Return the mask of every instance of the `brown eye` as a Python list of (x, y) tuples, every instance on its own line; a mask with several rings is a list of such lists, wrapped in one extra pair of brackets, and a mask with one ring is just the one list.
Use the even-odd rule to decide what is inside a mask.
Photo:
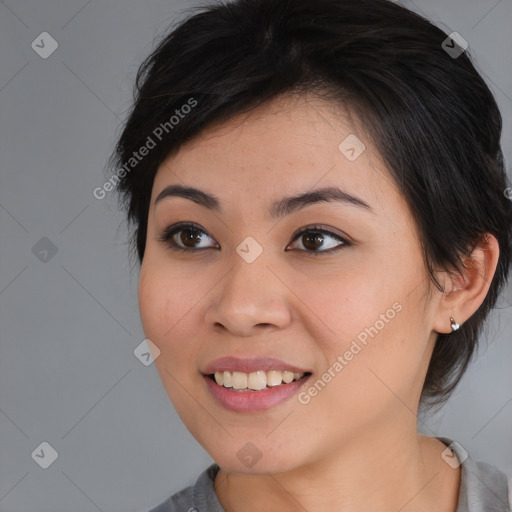
[[(303, 252), (309, 253), (313, 255), (330, 254), (352, 244), (342, 237), (330, 231), (316, 226), (310, 227), (304, 228), (296, 234), (293, 240), (301, 240), (304, 248)], [(338, 245), (332, 242), (328, 240), (333, 240), (338, 241)]]
[(308, 232), (304, 234), (303, 233), (302, 238), (304, 246), (309, 250), (313, 250), (321, 248), (321, 244), (323, 243), (324, 239), (321, 232)]
[(196, 245), (209, 236), (204, 230), (193, 224), (189, 223), (178, 223), (167, 228), (162, 235), (157, 240), (162, 242), (166, 242), (171, 249), (175, 250), (192, 251), (202, 249), (211, 248), (212, 246), (206, 246), (200, 247)]
[(177, 233), (181, 233), (179, 237), (180, 241), (182, 242), (184, 246), (189, 247), (195, 247), (194, 243), (198, 243), (200, 241), (202, 232), (200, 232), (197, 230), (189, 228), (185, 228), (187, 229), (182, 229)]

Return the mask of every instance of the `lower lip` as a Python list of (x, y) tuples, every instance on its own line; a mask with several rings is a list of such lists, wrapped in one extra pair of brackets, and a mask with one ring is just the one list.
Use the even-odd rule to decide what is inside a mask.
[(298, 392), (311, 375), (309, 375), (296, 381), (289, 383), (270, 387), (263, 390), (246, 392), (229, 389), (219, 385), (208, 376), (203, 377), (210, 392), (217, 401), (221, 405), (227, 409), (238, 412), (260, 411), (269, 409), (285, 401)]

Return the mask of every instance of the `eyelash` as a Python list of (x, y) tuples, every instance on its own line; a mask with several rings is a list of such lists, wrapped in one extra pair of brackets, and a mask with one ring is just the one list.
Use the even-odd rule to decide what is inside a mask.
[[(195, 252), (206, 249), (210, 249), (210, 247), (197, 249), (191, 248), (185, 248), (178, 245), (172, 238), (176, 234), (186, 229), (189, 229), (209, 236), (207, 232), (206, 232), (197, 225), (193, 223), (185, 222), (181, 222), (166, 228), (161, 236), (157, 238), (157, 241), (166, 243), (171, 250), (185, 252)], [(298, 239), (303, 234), (310, 232), (326, 234), (342, 242), (342, 244), (336, 247), (326, 250), (321, 251), (305, 250), (298, 250), (307, 254), (316, 256), (326, 254), (331, 254), (351, 245), (353, 244), (339, 235), (315, 225), (300, 229), (293, 237), (292, 242)]]

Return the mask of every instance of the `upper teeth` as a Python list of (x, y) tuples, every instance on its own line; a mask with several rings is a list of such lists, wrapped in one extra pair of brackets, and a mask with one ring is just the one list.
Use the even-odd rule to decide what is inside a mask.
[(283, 383), (289, 383), (302, 377), (305, 373), (296, 373), (289, 371), (258, 371), (250, 373), (223, 371), (216, 371), (214, 375), (216, 383), (225, 387), (232, 388), (236, 390), (242, 390), (246, 389), (255, 390), (261, 390), (269, 386), (275, 386)]

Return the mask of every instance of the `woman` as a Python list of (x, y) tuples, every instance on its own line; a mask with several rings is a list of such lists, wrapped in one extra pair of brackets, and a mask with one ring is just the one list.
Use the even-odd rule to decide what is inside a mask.
[(471, 62), (461, 36), (445, 34), (425, 19), (388, 0), (239, 0), (211, 5), (177, 26), (138, 70), (135, 104), (119, 141), (114, 159), (121, 196), (134, 227), (133, 238), (140, 267), (139, 296), (141, 319), (164, 387), (185, 425), (215, 461), (194, 484), (171, 497), (152, 511), (302, 511), (349, 510), (469, 512), (509, 510), (506, 474), (471, 458), (462, 446), (446, 438), (418, 434), (417, 410), (445, 403), (469, 364), (485, 319), (507, 279), (511, 254), (511, 206), (500, 145), (501, 117), (494, 98)]

